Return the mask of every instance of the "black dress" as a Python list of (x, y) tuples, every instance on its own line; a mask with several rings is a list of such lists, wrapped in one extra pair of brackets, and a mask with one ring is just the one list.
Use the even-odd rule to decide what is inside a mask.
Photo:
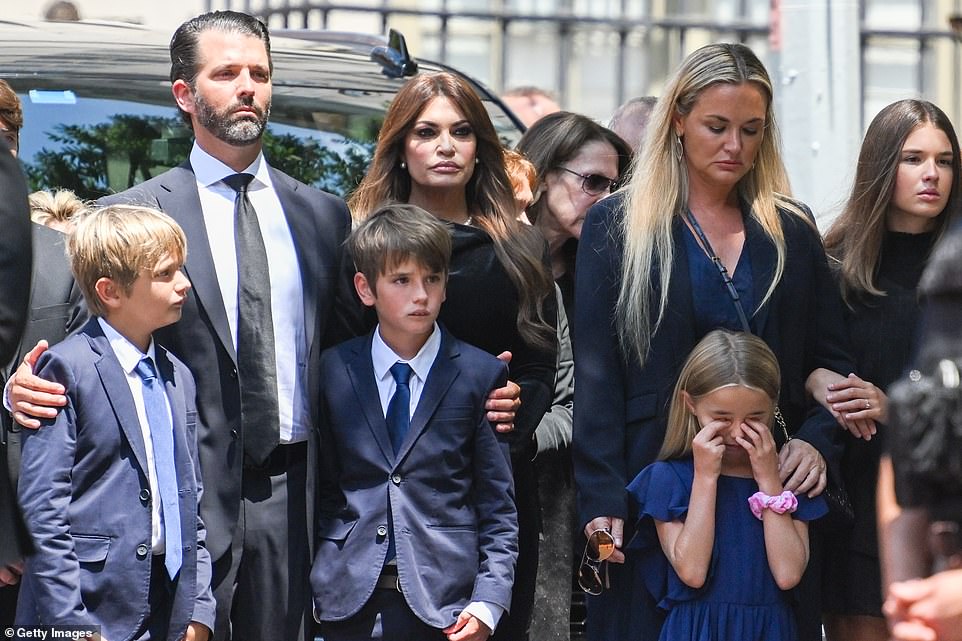
[[(883, 239), (877, 278), (878, 287), (887, 295), (862, 297), (846, 308), (846, 324), (859, 375), (884, 390), (903, 373), (911, 358), (920, 312), (917, 287), (935, 240), (935, 233), (911, 234), (887, 231)], [(882, 601), (875, 502), (879, 463), (883, 448), (885, 426), (879, 426), (879, 433), (870, 442), (847, 435), (842, 462), (843, 480), (853, 506), (855, 519), (850, 531), (825, 533), (825, 553), (823, 605), (825, 611), (843, 615), (864, 615), (880, 617)]]

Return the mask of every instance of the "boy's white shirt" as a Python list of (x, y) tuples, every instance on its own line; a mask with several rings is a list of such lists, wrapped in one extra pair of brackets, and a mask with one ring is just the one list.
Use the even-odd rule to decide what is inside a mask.
[[(141, 377), (134, 369), (144, 356), (150, 357), (157, 369), (154, 341), (152, 337), (146, 354), (115, 329), (104, 318), (98, 317), (100, 326), (123, 370), (137, 411), (138, 419), (146, 450), (148, 484), (151, 496), (156, 498), (151, 501), (151, 523), (152, 527), (151, 540), (152, 552), (156, 555), (165, 553), (165, 529), (153, 453), (152, 440), (143, 397), (143, 385)], [(169, 401), (165, 395), (165, 401), (167, 409), (169, 424), (173, 425)]]
[[(433, 332), (415, 356), (409, 360), (404, 359), (397, 355), (381, 338), (379, 325), (374, 332), (371, 349), (372, 362), (381, 405), (382, 413), (386, 416), (388, 404), (396, 389), (396, 384), (390, 369), (396, 362), (405, 362), (412, 367), (412, 375), (409, 382), (410, 392), (410, 417), (413, 415), (421, 396), (428, 375), (439, 353), (441, 345), (441, 330), (435, 322)], [(504, 611), (498, 604), (481, 601), (473, 601), (466, 606), (464, 611), (472, 615), (494, 631)]]

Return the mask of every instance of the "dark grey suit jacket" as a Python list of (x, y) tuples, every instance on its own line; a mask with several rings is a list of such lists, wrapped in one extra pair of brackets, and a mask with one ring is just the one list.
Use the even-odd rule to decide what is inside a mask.
[[(240, 399), (236, 355), (210, 249), (212, 240), (208, 238), (195, 178), (188, 162), (122, 193), (102, 199), (101, 204), (141, 204), (158, 208), (174, 218), (184, 228), (189, 250), (184, 270), (193, 285), (180, 321), (155, 333), (156, 339), (186, 363), (197, 379), (198, 405), (202, 426), (199, 436), (200, 458), (206, 489), (200, 510), (208, 529), (208, 547), (215, 561), (229, 549), (238, 518), (244, 450), (240, 419)], [(308, 389), (316, 390), (319, 386), (317, 365), (331, 313), (343, 242), (350, 230), (350, 216), (343, 200), (312, 188), (272, 168), (271, 177), (291, 231), (304, 287), (305, 332), (309, 342)], [(308, 468), (315, 468), (316, 447), (311, 447)]]
[[(4, 142), (0, 141), (0, 227), (3, 231), (0, 235), (0, 363), (5, 363), (11, 359), (16, 351), (26, 319), (30, 288), (32, 253), (27, 187), (20, 167)], [(16, 504), (7, 469), (5, 452), (0, 451), (0, 566), (14, 562), (22, 558), (30, 547)]]
[[(5, 385), (7, 379), (20, 364), (25, 354), (34, 347), (39, 340), (44, 339), (51, 345), (57, 344), (69, 334), (83, 326), (89, 317), (81, 292), (73, 277), (65, 251), (66, 234), (35, 222), (32, 226), (32, 240), (35, 259), (30, 292), (29, 316), (16, 354), (0, 377), (0, 385)], [(20, 427), (7, 412), (0, 412), (0, 420), (4, 441), (7, 445), (7, 456), (10, 475), (15, 485), (19, 474), (21, 433)]]
[(471, 601), (484, 601), (509, 608), (518, 548), (517, 512), (514, 505), (511, 469), (506, 446), (499, 444), (483, 407), (490, 391), (505, 384), (508, 367), (490, 355), (443, 332), (441, 348), (429, 373), (406, 437), (395, 457), (380, 402), (371, 357), (372, 334), (345, 342), (325, 352), (320, 362), (323, 377), (321, 430), (324, 443), (319, 478), (317, 550), (311, 575), (316, 617), (323, 621), (339, 621), (355, 615), (371, 596), (388, 551), (388, 519), (394, 526), (399, 583), (409, 607), (421, 620), (436, 628), (448, 627)]

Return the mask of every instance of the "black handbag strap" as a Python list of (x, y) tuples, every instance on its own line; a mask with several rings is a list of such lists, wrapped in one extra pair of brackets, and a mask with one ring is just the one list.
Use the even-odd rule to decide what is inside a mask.
[[(698, 238), (706, 254), (717, 268), (738, 314), (741, 325), (746, 333), (753, 333), (750, 328), (748, 320), (740, 300), (739, 294), (727, 269), (714, 251), (703, 230), (689, 209), (686, 213), (686, 219)], [(788, 431), (786, 422), (777, 404), (774, 410), (774, 418), (776, 423), (781, 430), (786, 443), (792, 439)]]
[(748, 333), (752, 333), (746, 314), (740, 300), (740, 296), (727, 269), (714, 251), (707, 237), (699, 224), (689, 209), (686, 213), (686, 220), (698, 238), (706, 254), (717, 268), (725, 286), (737, 311), (743, 330)]

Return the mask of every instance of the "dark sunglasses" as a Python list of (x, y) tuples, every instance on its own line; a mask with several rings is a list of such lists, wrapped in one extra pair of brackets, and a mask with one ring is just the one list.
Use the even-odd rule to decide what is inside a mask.
[(594, 196), (607, 192), (609, 193), (617, 187), (617, 179), (610, 179), (602, 175), (594, 174), (584, 175), (562, 166), (557, 167), (582, 179), (581, 189), (587, 194)]
[[(593, 531), (587, 541), (578, 573), (578, 582), (581, 589), (585, 592), (592, 595), (600, 595), (605, 588), (609, 587), (608, 571), (606, 561), (613, 553), (615, 549), (614, 539), (606, 528)], [(602, 578), (602, 569), (605, 573)]]

